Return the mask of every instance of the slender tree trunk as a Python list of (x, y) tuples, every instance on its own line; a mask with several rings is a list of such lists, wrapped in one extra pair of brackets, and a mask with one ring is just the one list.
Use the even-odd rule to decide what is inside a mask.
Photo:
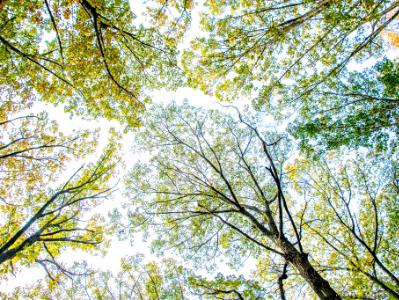
[(286, 261), (296, 268), (299, 273), (301, 277), (305, 279), (320, 299), (342, 299), (334, 290), (330, 285), (314, 268), (309, 261), (307, 255), (298, 251), (285, 237), (279, 237), (276, 242), (279, 247), (284, 254)]

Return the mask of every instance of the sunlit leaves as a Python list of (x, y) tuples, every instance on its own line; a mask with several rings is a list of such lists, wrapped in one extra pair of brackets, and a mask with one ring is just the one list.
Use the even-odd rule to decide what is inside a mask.
[(0, 197), (0, 210), (2, 214), (0, 229), (1, 242), (0, 246), (1, 278), (7, 277), (10, 272), (16, 272), (23, 266), (32, 266), (35, 262), (42, 266), (54, 282), (58, 272), (66, 272), (57, 258), (66, 248), (90, 251), (96, 249), (98, 244), (104, 241), (104, 218), (91, 212), (94, 208), (110, 195), (112, 188), (110, 182), (114, 173), (118, 157), (117, 153), (119, 146), (115, 133), (110, 132), (113, 139), (108, 145), (103, 154), (96, 163), (89, 163), (76, 170), (65, 170), (70, 163), (85, 157), (96, 148), (97, 132), (77, 131), (68, 136), (60, 133), (56, 122), (49, 120), (46, 114), (22, 116), (4, 120), (2, 124), (0, 161), (2, 186)]
[(7, 295), (7, 299), (23, 299), (41, 297), (49, 297), (49, 299), (116, 299), (120, 300), (129, 299), (134, 299), (153, 300), (157, 299), (174, 300), (180, 300), (189, 298), (188, 286), (186, 277), (189, 273), (173, 259), (163, 259), (158, 262), (152, 261), (145, 261), (144, 256), (140, 255), (123, 257), (120, 263), (120, 271), (116, 273), (105, 270), (92, 270), (85, 264), (75, 265), (72, 269), (74, 272), (81, 275), (72, 278), (62, 277), (63, 281), (59, 283), (58, 288), (52, 290), (51, 281), (42, 281), (25, 288), (19, 288), (13, 293)]
[(354, 148), (361, 146), (376, 149), (380, 151), (395, 148), (398, 123), (398, 93), (399, 89), (398, 76), (398, 62), (385, 59), (374, 66), (357, 72), (343, 73), (344, 80), (338, 84), (335, 80), (329, 80), (322, 84), (298, 104), (298, 116), (291, 126), (290, 131), (293, 135), (301, 140), (302, 149), (309, 152), (325, 152), (345, 145)]
[[(0, 15), (1, 32), (0, 36), (1, 80), (2, 98), (11, 102), (17, 97), (28, 104), (38, 96), (43, 100), (56, 104), (64, 104), (67, 111), (75, 114), (94, 117), (100, 116), (110, 119), (116, 119), (128, 126), (139, 126), (139, 116), (144, 110), (145, 96), (143, 92), (144, 88), (176, 87), (180, 80), (175, 56), (177, 43), (181, 36), (182, 28), (173, 28), (168, 36), (162, 35), (155, 25), (134, 24), (135, 15), (130, 11), (129, 1), (33, 1), (21, 3), (13, 0), (4, 2)], [(190, 6), (188, 2), (185, 14), (189, 14)], [(182, 18), (184, 24), (187, 17)]]
[(37, 115), (29, 115), (15, 116), (8, 119), (3, 119), (1, 123), (0, 144), (0, 177), (2, 181), (2, 185), (0, 189), (0, 197), (6, 201), (11, 201), (10, 205), (20, 205), (18, 200), (24, 195), (37, 192), (43, 185), (56, 180), (58, 175), (62, 170), (71, 158), (78, 159), (82, 157), (95, 148), (98, 135), (97, 131), (76, 131), (69, 135), (65, 135), (58, 130), (58, 125), (54, 120), (50, 120), (45, 112)]
[[(233, 117), (214, 110), (208, 111), (194, 108), (187, 105), (180, 106), (171, 105), (165, 108), (156, 108), (153, 116), (148, 116), (145, 120), (145, 126), (137, 135), (137, 147), (141, 152), (143, 147), (149, 151), (151, 156), (150, 161), (137, 164), (132, 171), (127, 181), (128, 194), (132, 202), (131, 209), (134, 214), (130, 221), (132, 226), (142, 226), (145, 232), (157, 233), (157, 237), (154, 241), (154, 249), (159, 250), (174, 246), (185, 256), (203, 261), (207, 257), (212, 258), (224, 253), (230, 257), (232, 264), (237, 265), (245, 255), (252, 253), (257, 256), (257, 246), (247, 240), (244, 235), (234, 231), (221, 221), (226, 219), (248, 233), (252, 234), (252, 226), (250, 221), (238, 213), (238, 209), (223, 197), (235, 197), (226, 183), (227, 180), (245, 205), (262, 205), (262, 200), (257, 188), (249, 175), (244, 175), (246, 171), (244, 164), (240, 159), (240, 150), (248, 152), (247, 161), (252, 167), (252, 171), (259, 180), (266, 197), (273, 198), (276, 190), (261, 167), (265, 164), (264, 157), (260, 155), (257, 143), (251, 143), (253, 136), (248, 128)], [(275, 146), (272, 151), (275, 156), (283, 160), (286, 149)], [(266, 238), (259, 233), (254, 233), (257, 239), (267, 244)], [(224, 178), (219, 175), (218, 164), (223, 164)], [(277, 140), (277, 136), (270, 134), (270, 140)], [(259, 211), (259, 219), (264, 220), (265, 216)], [(136, 214), (143, 215), (138, 220)]]
[[(183, 63), (190, 85), (206, 91), (211, 88), (215, 88), (220, 99), (233, 99), (241, 94), (257, 97), (256, 103), (266, 105), (271, 98), (280, 92), (273, 87), (281, 84), (292, 92), (290, 99), (309, 92), (322, 81), (337, 74), (350, 60), (367, 58), (370, 54), (381, 50), (378, 37), (382, 30), (395, 20), (397, 4), (395, 1), (327, 1), (276, 1), (272, 2), (256, 1), (206, 1), (206, 8), (201, 16), (201, 24), (208, 35), (204, 38), (199, 38), (193, 41), (192, 48), (186, 51), (183, 57)], [(226, 81), (231, 81), (235, 84), (225, 85)]]
[(359, 153), (346, 156), (331, 153), (325, 161), (316, 163), (305, 159), (296, 161), (296, 167), (302, 174), (301, 178), (297, 180), (297, 189), (307, 202), (306, 211), (308, 221), (305, 227), (305, 239), (309, 241), (308, 246), (310, 250), (314, 250), (314, 258), (319, 264), (321, 269), (325, 270), (328, 279), (338, 275), (340, 279), (337, 283), (344, 294), (357, 297), (379, 297), (390, 294), (396, 297), (398, 287), (397, 260), (392, 258), (398, 255), (397, 246), (396, 220), (397, 210), (397, 194), (395, 188), (397, 165), (396, 159), (387, 159), (375, 157), (370, 154), (363, 154)]

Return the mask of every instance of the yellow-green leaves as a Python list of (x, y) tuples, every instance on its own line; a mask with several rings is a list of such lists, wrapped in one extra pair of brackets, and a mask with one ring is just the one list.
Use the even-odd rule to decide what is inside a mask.
[[(256, 99), (262, 106), (271, 99), (264, 96), (263, 90), (267, 90), (276, 84), (283, 84), (284, 90), (276, 89), (271, 96), (281, 93), (287, 94), (292, 99), (312, 91), (314, 87), (329, 77), (334, 76), (353, 59), (362, 59), (371, 51), (381, 51), (374, 43), (383, 29), (395, 21), (397, 3), (393, 1), (382, 1), (365, 4), (361, 1), (279, 1), (223, 1), (205, 1), (206, 10), (201, 14), (201, 27), (207, 34), (205, 38), (199, 38), (194, 41), (189, 54), (183, 57), (184, 64), (191, 65), (187, 73), (189, 84), (205, 91), (214, 86), (219, 90), (226, 88), (225, 81), (233, 79), (236, 84), (230, 86), (226, 93), (218, 92), (220, 99), (230, 100), (242, 93)], [(252, 81), (258, 81), (259, 91), (251, 87)], [(370, 30), (371, 23), (375, 26), (374, 30)], [(245, 67), (246, 73), (242, 72)]]
[[(93, 117), (101, 116), (110, 119), (115, 119), (129, 127), (139, 126), (139, 117), (144, 111), (144, 88), (176, 87), (180, 82), (176, 59), (176, 47), (187, 18), (181, 18), (183, 25), (171, 26), (178, 21), (172, 18), (163, 27), (172, 29), (167, 36), (158, 29), (156, 24), (162, 17), (162, 11), (155, 15), (150, 26), (134, 25), (134, 14), (130, 11), (129, 1), (94, 1), (90, 0), (78, 1), (32, 1), (23, 3), (11, 0), (5, 2), (0, 14), (1, 31), (0, 36), (0, 62), (2, 98), (12, 101), (18, 96), (24, 103), (31, 103), (38, 95), (42, 100), (57, 104), (63, 104), (66, 110), (74, 114)], [(187, 16), (192, 5), (188, 1), (183, 8), (176, 2), (173, 6)], [(154, 10), (158, 11), (158, 7), (154, 5)]]
[(158, 262), (152, 261), (145, 261), (142, 255), (123, 257), (120, 263), (120, 271), (116, 273), (104, 270), (90, 269), (85, 263), (73, 266), (72, 271), (80, 275), (73, 278), (68, 278), (67, 274), (63, 274), (59, 283), (58, 289), (52, 289), (52, 282), (40, 282), (32, 285), (26, 288), (19, 288), (14, 292), (7, 295), (0, 295), (9, 299), (18, 299), (35, 298), (46, 299), (47, 295), (51, 299), (66, 299), (75, 298), (84, 299), (87, 297), (94, 299), (115, 299), (119, 300), (130, 299), (156, 300), (160, 299), (171, 300), (181, 300), (190, 298), (188, 286), (185, 275), (186, 271), (173, 259), (163, 259)]
[(34, 194), (40, 190), (42, 186), (56, 181), (58, 175), (69, 161), (73, 158), (78, 159), (82, 157), (95, 148), (98, 135), (96, 131), (76, 131), (68, 135), (64, 134), (58, 130), (58, 125), (55, 121), (50, 119), (46, 113), (34, 115), (14, 115), (0, 121), (1, 126), (0, 137), (0, 167), (2, 172), (0, 176), (2, 183), (0, 190), (0, 197), (10, 200), (12, 205), (19, 205), (19, 199), (30, 193)]
[(98, 136), (97, 132), (84, 130), (73, 131), (69, 136), (59, 132), (57, 123), (49, 119), (47, 115), (43, 113), (36, 115), (24, 115), (2, 120), (0, 139), (0, 165), (2, 185), (0, 189), (0, 209), (2, 216), (0, 227), (0, 256), (1, 268), (0, 275), (3, 279), (23, 266), (30, 266), (35, 263), (40, 264), (52, 280), (56, 281), (57, 273), (63, 272), (64, 268), (57, 258), (66, 248), (79, 249), (91, 251), (104, 241), (104, 218), (90, 213), (94, 208), (109, 196), (113, 188), (110, 182), (115, 171), (119, 158), (117, 153), (119, 148), (117, 134), (111, 132), (112, 139), (97, 162), (86, 164), (76, 170), (70, 168), (82, 158), (88, 157), (96, 148)]
[(397, 160), (384, 159), (363, 154), (345, 156), (339, 153), (332, 153), (322, 162), (315, 162), (307, 161), (297, 162), (298, 173), (303, 175), (292, 178), (298, 182), (297, 190), (307, 201), (306, 213), (308, 221), (304, 227), (304, 236), (308, 242), (308, 250), (314, 253), (314, 259), (320, 264), (320, 268), (333, 271), (339, 271), (340, 280), (335, 283), (341, 289), (353, 297), (378, 296), (383, 294), (395, 296), (399, 283), (395, 275), (398, 267), (397, 260), (391, 258), (399, 254), (396, 247), (398, 234), (394, 233), (395, 212), (398, 208), (393, 204), (398, 201), (392, 198), (393, 189), (396, 178)]

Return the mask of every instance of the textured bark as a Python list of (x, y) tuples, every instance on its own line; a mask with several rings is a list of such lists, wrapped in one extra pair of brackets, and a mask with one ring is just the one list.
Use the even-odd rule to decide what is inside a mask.
[(320, 299), (342, 299), (334, 290), (326, 280), (317, 272), (311, 264), (308, 259), (308, 254), (299, 252), (285, 237), (279, 237), (276, 242), (279, 247), (283, 253), (286, 260), (288, 262), (297, 269), (301, 277), (305, 279)]

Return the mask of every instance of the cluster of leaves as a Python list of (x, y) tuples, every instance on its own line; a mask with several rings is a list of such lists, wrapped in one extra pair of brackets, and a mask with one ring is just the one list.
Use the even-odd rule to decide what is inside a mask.
[(3, 121), (0, 148), (0, 167), (2, 186), (0, 192), (0, 208), (2, 215), (0, 229), (1, 242), (0, 247), (1, 276), (3, 280), (10, 272), (16, 272), (22, 266), (29, 266), (36, 262), (43, 266), (48, 275), (53, 278), (53, 271), (67, 272), (56, 259), (65, 248), (89, 250), (103, 240), (104, 220), (100, 217), (86, 214), (111, 193), (109, 183), (117, 158), (117, 143), (110, 143), (99, 161), (80, 168), (68, 176), (69, 180), (61, 180), (58, 176), (65, 173), (65, 168), (70, 160), (82, 158), (95, 149), (96, 132), (80, 131), (67, 136), (58, 131), (56, 122), (50, 122), (45, 114), (24, 116)]
[[(148, 233), (155, 234), (152, 224), (157, 224), (157, 237), (154, 241), (154, 247), (160, 250), (171, 245), (179, 249), (186, 257), (202, 259), (202, 264), (209, 260), (209, 256), (217, 257), (221, 253), (231, 256), (232, 260), (237, 262), (255, 250), (241, 232), (236, 232), (219, 220), (217, 216), (224, 220), (223, 215), (229, 216), (229, 222), (233, 224), (237, 223), (249, 233), (252, 225), (238, 211), (234, 201), (242, 202), (242, 206), (255, 207), (263, 206), (263, 198), (258, 198), (256, 182), (250, 183), (242, 174), (243, 170), (239, 165), (240, 150), (253, 154), (248, 164), (252, 165), (261, 164), (264, 157), (259, 152), (256, 144), (252, 143), (253, 136), (248, 134), (248, 128), (236, 129), (237, 121), (217, 111), (203, 111), (186, 105), (182, 106), (172, 105), (168, 107), (155, 109), (152, 115), (145, 118), (143, 128), (137, 135), (136, 141), (138, 149), (151, 149), (153, 159), (148, 163), (140, 163), (135, 166), (127, 179), (128, 195), (133, 199), (139, 211), (132, 211), (132, 226), (140, 225), (142, 220), (137, 216), (150, 214), (151, 222), (148, 218), (141, 229)], [(264, 179), (259, 183), (265, 191), (263, 197), (272, 199), (276, 192), (268, 180)], [(254, 174), (258, 178), (267, 178), (266, 171)], [(230, 187), (238, 195), (236, 200), (231, 194)], [(219, 168), (229, 172), (220, 174)], [(153, 205), (160, 202), (163, 205)]]
[[(0, 179), (2, 183), (0, 193), (2, 215), (0, 229), (1, 276), (4, 277), (36, 262), (43, 266), (52, 281), (57, 281), (57, 276), (73, 274), (56, 259), (67, 248), (86, 250), (95, 249), (104, 240), (105, 224), (101, 216), (93, 215), (93, 209), (111, 194), (112, 188), (109, 183), (118, 160), (118, 136), (113, 133), (109, 144), (97, 162), (87, 164), (70, 174), (69, 163), (84, 158), (96, 151), (98, 131), (79, 130), (67, 135), (59, 131), (57, 123), (44, 113), (36, 115), (23, 113), (39, 100), (56, 104), (63, 104), (66, 110), (76, 115), (114, 119), (129, 127), (139, 126), (139, 115), (144, 111), (144, 88), (176, 87), (181, 81), (176, 59), (176, 47), (189, 18), (188, 10), (191, 4), (171, 3), (165, 6), (158, 2), (150, 11), (149, 21), (145, 26), (134, 21), (138, 17), (132, 12), (128, 1), (35, 1), (23, 2), (10, 0), (0, 2), (0, 69), (2, 75), (0, 81)], [(161, 19), (165, 26), (176, 25), (168, 34), (157, 28)], [(163, 11), (170, 8), (182, 13), (177, 20), (175, 14), (169, 16)]]
[(154, 262), (149, 262), (145, 263), (141, 254), (133, 257), (128, 256), (122, 259), (120, 266), (121, 270), (119, 273), (115, 274), (109, 271), (97, 271), (91, 270), (85, 262), (79, 264), (75, 264), (72, 269), (74, 273), (80, 275), (69, 278), (72, 280), (65, 280), (55, 285), (50, 282), (39, 282), (30, 286), (16, 289), (14, 292), (6, 295), (7, 299), (37, 299), (46, 295), (47, 299), (116, 299), (120, 300), (127, 299), (184, 299), (187, 293), (183, 276), (183, 269), (174, 261), (170, 259), (164, 259), (158, 264)]
[(23, 195), (31, 194), (39, 190), (43, 186), (55, 181), (67, 162), (73, 158), (78, 159), (83, 157), (87, 150), (95, 149), (98, 136), (96, 131), (91, 132), (87, 130), (81, 131), (76, 131), (71, 134), (66, 135), (58, 130), (58, 125), (54, 120), (50, 120), (46, 113), (34, 115), (25, 115), (6, 120), (1, 123), (0, 144), (0, 179), (2, 183), (0, 190), (0, 197), (5, 201), (4, 199), (12, 199), (12, 204), (17, 205), (21, 204), (18, 199)]
[(325, 274), (326, 278), (333, 280), (339, 274), (340, 281), (335, 282), (339, 290), (355, 298), (364, 297), (383, 298), (389, 293), (393, 298), (397, 297), (398, 277), (398, 257), (397, 206), (398, 199), (397, 186), (397, 175), (398, 167), (396, 158), (377, 158), (369, 153), (365, 154), (358, 153), (355, 158), (344, 157), (335, 152), (330, 152), (324, 161), (313, 162), (303, 157), (295, 161), (290, 169), (290, 175), (295, 183), (296, 191), (304, 197), (308, 218), (308, 222), (304, 228), (304, 235), (311, 252)]
[[(116, 119), (128, 126), (138, 126), (139, 116), (144, 110), (144, 88), (176, 87), (180, 83), (179, 71), (176, 60), (177, 44), (181, 37), (182, 24), (187, 23), (188, 13), (182, 13), (182, 22), (167, 18), (160, 8), (156, 20), (161, 19), (169, 24), (175, 21), (176, 27), (166, 35), (161, 32), (154, 23), (134, 25), (133, 20), (137, 18), (131, 10), (128, 1), (74, 1), (70, 0), (60, 1), (34, 1), (24, 2), (10, 0), (1, 2), (0, 23), (0, 70), (3, 77), (0, 81), (1, 97), (10, 100), (19, 97), (26, 103), (31, 102), (39, 96), (41, 100), (56, 104), (63, 103), (67, 111), (77, 114), (95, 117), (100, 116), (109, 119)], [(186, 6), (173, 5), (178, 9), (186, 11)]]
[(223, 107), (224, 112), (173, 104), (162, 108), (154, 108), (153, 114), (143, 119), (144, 125), (137, 135), (137, 148), (150, 152), (150, 159), (136, 165), (127, 180), (128, 194), (132, 199), (129, 215), (132, 228), (143, 230), (153, 239), (153, 249), (160, 253), (173, 247), (184, 258), (203, 266), (218, 267), (218, 257), (228, 258), (230, 267), (239, 270), (248, 256), (255, 260), (257, 268), (248, 282), (217, 278), (212, 280), (196, 279), (198, 294), (211, 299), (257, 299), (269, 294), (273, 297), (299, 297), (298, 291), (324, 299), (362, 298), (398, 297), (397, 230), (397, 170), (396, 147), (385, 151), (387, 158), (372, 152), (361, 153), (344, 156), (342, 152), (328, 152), (329, 156), (315, 160), (305, 157), (294, 160), (289, 159), (293, 149), (289, 140), (266, 130), (261, 116)]
[(265, 291), (258, 282), (246, 279), (242, 276), (237, 277), (235, 276), (225, 276), (220, 273), (216, 277), (210, 280), (198, 276), (189, 278), (189, 283), (193, 288), (195, 294), (201, 297), (201, 299), (237, 299), (241, 300), (246, 299), (264, 299), (266, 295)]
[(260, 299), (265, 295), (261, 287), (255, 282), (247, 280), (241, 277), (217, 275), (214, 280), (207, 280), (202, 277), (194, 275), (191, 271), (186, 270), (173, 259), (164, 259), (158, 262), (153, 261), (145, 262), (143, 255), (123, 257), (120, 265), (121, 271), (116, 274), (109, 271), (95, 271), (90, 269), (85, 262), (72, 266), (73, 272), (78, 275), (55, 285), (51, 282), (43, 282), (43, 280), (25, 287), (19, 287), (13, 292), (0, 294), (4, 298), (16, 300), (21, 299), (38, 299), (46, 295), (47, 299), (116, 299), (120, 300), (127, 299), (151, 299), (179, 300), (195, 298), (206, 299), (250, 299)]
[(398, 5), (397, 1), (336, 1), (332, 0), (318, 1), (222, 1), (206, 1), (206, 11), (202, 14), (201, 25), (208, 35), (193, 41), (192, 48), (185, 52), (184, 67), (191, 86), (207, 91), (213, 86), (216, 86), (216, 96), (222, 99), (235, 99), (240, 93), (255, 95), (259, 104), (267, 103), (274, 94), (275, 88), (282, 85), (296, 97), (301, 94), (306, 94), (324, 80), (339, 73), (351, 59), (365, 58), (372, 53), (378, 53), (382, 48), (378, 43), (378, 38), (381, 32), (395, 21), (399, 13), (397, 9)]
[(399, 62), (385, 59), (374, 66), (361, 72), (348, 72), (341, 77), (341, 81), (329, 80), (324, 82), (308, 97), (303, 100), (298, 108), (299, 115), (291, 127), (290, 131), (293, 136), (300, 139), (304, 150), (311, 151), (315, 149), (325, 151), (336, 149), (342, 146), (347, 146), (354, 148), (361, 146), (380, 150), (395, 147), (396, 139), (391, 137), (398, 134), (398, 123), (399, 113), (398, 109), (399, 81)]
[(201, 17), (201, 25), (208, 34), (193, 41), (190, 49), (185, 50), (182, 63), (189, 85), (209, 93), (214, 91), (216, 97), (222, 100), (235, 100), (241, 96), (249, 96), (259, 110), (267, 108), (267, 113), (274, 115), (277, 119), (285, 119), (293, 114), (298, 116), (292, 123), (291, 133), (302, 140), (302, 148), (311, 152), (315, 150), (324, 152), (344, 145), (374, 147), (381, 149), (389, 147), (390, 136), (397, 133), (397, 77), (397, 61), (384, 60), (369, 70), (350, 73), (346, 67), (352, 61), (363, 62), (368, 58), (383, 54), (384, 49), (381, 36), (389, 33), (391, 44), (395, 33), (394, 26), (397, 22), (399, 13), (397, 1), (327, 1), (207, 1)]

